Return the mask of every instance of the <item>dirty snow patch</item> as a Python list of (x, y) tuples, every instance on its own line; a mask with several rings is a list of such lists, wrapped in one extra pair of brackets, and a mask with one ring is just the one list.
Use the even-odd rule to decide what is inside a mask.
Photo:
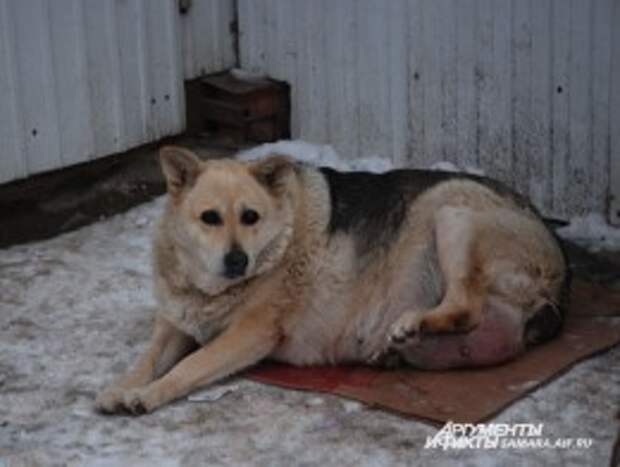
[(615, 228), (608, 224), (604, 216), (598, 213), (590, 213), (588, 215), (572, 218), (568, 226), (558, 229), (558, 234), (564, 238), (571, 240), (595, 252), (605, 249), (609, 249), (613, 250), (620, 249), (620, 228)]
[(298, 140), (291, 141), (281, 141), (274, 143), (269, 143), (258, 146), (242, 152), (237, 156), (243, 160), (253, 160), (263, 158), (275, 154), (287, 155), (292, 157), (297, 160), (317, 166), (324, 166), (344, 171), (349, 170), (363, 170), (377, 173), (386, 171), (394, 168), (394, 165), (388, 159), (377, 156), (373, 156), (350, 160), (345, 160), (329, 145), (314, 144)]
[(480, 168), (468, 165), (463, 167), (460, 167), (453, 163), (448, 161), (439, 161), (429, 166), (429, 170), (449, 172), (464, 173), (480, 176), (484, 176), (485, 172)]
[(216, 385), (211, 385), (205, 389), (191, 394), (186, 399), (193, 402), (213, 402), (218, 400), (228, 394), (239, 390), (239, 384), (214, 384)]

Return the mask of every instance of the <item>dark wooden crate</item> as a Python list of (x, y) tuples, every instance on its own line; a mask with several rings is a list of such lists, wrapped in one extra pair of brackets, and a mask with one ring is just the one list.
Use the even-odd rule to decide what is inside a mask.
[(208, 131), (215, 133), (219, 137), (225, 137), (240, 143), (249, 142), (269, 142), (290, 137), (290, 89), (288, 84), (270, 79), (244, 80), (239, 79), (229, 72), (224, 72), (201, 78), (201, 113)]

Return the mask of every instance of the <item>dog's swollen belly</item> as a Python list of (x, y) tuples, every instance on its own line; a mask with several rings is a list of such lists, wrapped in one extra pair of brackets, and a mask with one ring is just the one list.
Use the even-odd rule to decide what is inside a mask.
[(400, 356), (408, 364), (414, 367), (426, 369), (445, 369), (461, 367), (476, 367), (497, 364), (507, 361), (517, 356), (524, 351), (524, 327), (519, 312), (508, 305), (499, 302), (495, 303), (491, 302), (486, 305), (483, 311), (481, 321), (476, 328), (467, 333), (447, 334), (434, 334), (422, 335), (419, 340), (406, 347), (400, 349)]
[[(491, 300), (485, 305), (480, 322), (476, 328), (466, 333), (424, 334), (398, 348), (398, 358), (400, 362), (417, 368), (438, 370), (453, 368), (488, 366), (505, 362), (519, 355), (525, 350), (524, 325), (521, 312), (511, 306), (498, 301)], [(328, 329), (322, 329), (322, 332), (314, 332), (313, 326), (308, 326), (308, 333), (296, 332), (294, 336), (286, 340), (271, 357), (276, 360), (298, 365), (332, 364), (339, 363), (393, 363), (394, 354), (388, 351), (381, 360), (373, 362), (371, 357), (377, 350), (350, 335), (339, 336), (331, 335)], [(385, 332), (383, 332), (379, 344), (385, 341)]]

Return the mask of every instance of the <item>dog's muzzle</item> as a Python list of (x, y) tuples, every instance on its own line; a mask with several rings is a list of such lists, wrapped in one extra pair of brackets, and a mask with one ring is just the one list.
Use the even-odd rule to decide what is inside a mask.
[(245, 275), (249, 260), (247, 254), (243, 250), (239, 249), (233, 249), (224, 256), (224, 274), (227, 278), (232, 279)]

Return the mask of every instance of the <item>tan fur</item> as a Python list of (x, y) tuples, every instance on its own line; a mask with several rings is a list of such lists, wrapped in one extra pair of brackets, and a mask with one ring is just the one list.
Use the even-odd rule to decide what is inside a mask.
[[(479, 184), (465, 180), (444, 182), (422, 194), (409, 207), (405, 222), (392, 246), (371, 255), (362, 268), (351, 238), (344, 233), (327, 234), (331, 205), (325, 180), (315, 168), (298, 165), (279, 155), (256, 163), (227, 160), (200, 162), (187, 149), (163, 148), (161, 157), (170, 195), (153, 242), (153, 262), (155, 291), (160, 307), (151, 343), (132, 371), (100, 394), (95, 405), (104, 412), (147, 412), (196, 389), (268, 357), (298, 365), (347, 362), (372, 362), (391, 342), (423, 331), (434, 332), (468, 331), (476, 326), (488, 297), (516, 310), (523, 323), (540, 304), (557, 301), (566, 266), (559, 248), (534, 214)], [(240, 244), (250, 257), (247, 275), (233, 280), (226, 279), (217, 271), (232, 242)], [(204, 226), (199, 217), (205, 209), (218, 209), (225, 223), (218, 227)], [(261, 213), (261, 220), (252, 228), (239, 223), (240, 210), (249, 206)], [(430, 245), (436, 245), (437, 262), (425, 260)], [(201, 347), (185, 357), (195, 341)]]

